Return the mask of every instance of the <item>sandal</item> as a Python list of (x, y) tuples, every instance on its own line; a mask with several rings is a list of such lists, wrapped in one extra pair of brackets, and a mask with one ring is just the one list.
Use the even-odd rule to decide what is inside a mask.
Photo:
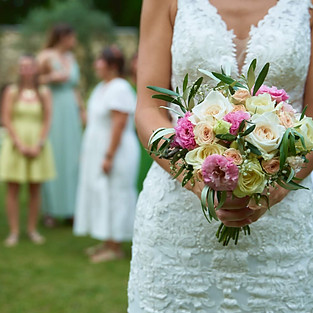
[(88, 247), (89, 248), (85, 249), (85, 253), (89, 256), (95, 255), (96, 254), (101, 251), (106, 250), (107, 250), (106, 245), (103, 243), (99, 243), (101, 244), (98, 244), (94, 246)]
[(19, 235), (17, 234), (11, 234), (5, 239), (4, 244), (7, 247), (13, 247), (17, 245), (19, 240)]
[(90, 257), (90, 262), (94, 264), (110, 261), (123, 259), (124, 258), (124, 254), (122, 251), (116, 252), (112, 250), (108, 249), (104, 250), (103, 250), (95, 254)]
[(36, 231), (35, 231), (28, 233), (28, 236), (31, 241), (35, 244), (40, 245), (44, 243), (45, 242), (45, 238)]

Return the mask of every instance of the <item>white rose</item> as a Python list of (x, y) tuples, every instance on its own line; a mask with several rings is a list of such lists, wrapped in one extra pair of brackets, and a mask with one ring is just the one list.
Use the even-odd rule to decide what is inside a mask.
[(207, 144), (209, 145), (202, 146), (190, 151), (186, 154), (185, 159), (188, 164), (193, 166), (196, 170), (201, 168), (204, 161), (209, 155), (216, 154), (222, 155), (226, 149), (226, 148), (218, 144)]
[(227, 98), (224, 97), (220, 92), (216, 91), (211, 91), (207, 96), (203, 102), (195, 106), (192, 111), (194, 114), (191, 118), (190, 116), (190, 121), (195, 124), (200, 120), (204, 120), (208, 117), (212, 116), (216, 118), (217, 119), (222, 119), (225, 115), (233, 110), (233, 106), (232, 105)]
[(275, 101), (272, 101), (270, 94), (266, 93), (255, 96), (254, 96), (246, 100), (246, 105), (247, 111), (253, 114), (261, 114), (265, 112), (269, 112), (274, 110), (275, 106)]
[[(313, 123), (312, 118), (308, 117), (304, 117), (303, 119), (295, 124), (295, 128), (304, 138), (306, 149), (309, 150), (313, 149)], [(297, 146), (299, 149), (301, 146), (301, 150), (303, 150), (303, 148), (300, 141), (298, 141)]]
[(270, 159), (276, 154), (282, 138), (286, 130), (284, 126), (280, 125), (280, 121), (278, 117), (275, 113), (267, 112), (263, 114), (256, 114), (252, 116), (251, 120), (256, 126), (253, 132), (246, 136), (246, 140), (258, 148), (262, 154), (264, 159)]

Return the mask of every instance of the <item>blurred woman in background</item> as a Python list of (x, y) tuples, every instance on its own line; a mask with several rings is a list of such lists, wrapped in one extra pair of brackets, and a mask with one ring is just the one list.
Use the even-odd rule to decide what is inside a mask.
[(59, 24), (53, 28), (50, 35), (45, 49), (39, 54), (38, 58), (40, 66), (40, 82), (44, 84), (49, 84), (52, 92), (53, 106), (53, 111), (52, 124), (50, 136), (54, 154), (58, 176), (55, 181), (43, 185), (43, 209), (46, 215), (45, 222), (46, 226), (54, 226), (55, 222), (55, 218), (61, 218), (72, 219), (74, 212), (78, 173), (78, 166), (82, 127), (81, 119), (84, 124), (85, 116), (85, 111), (77, 87), (79, 79), (79, 67), (71, 51), (74, 47), (76, 43), (75, 31), (68, 24)]
[(2, 113), (2, 121), (7, 133), (2, 143), (0, 158), (0, 179), (7, 183), (7, 193), (6, 202), (10, 233), (8, 237), (5, 241), (5, 246), (13, 246), (18, 243), (19, 233), (18, 193), (21, 183), (28, 183), (30, 195), (30, 208), (27, 229), (29, 238), (36, 244), (40, 244), (44, 242), (44, 238), (36, 231), (37, 220), (40, 204), (40, 187), (42, 182), (52, 179), (55, 174), (52, 153), (50, 145), (47, 141), (48, 132), (50, 127), (51, 113), (51, 95), (49, 90), (44, 87), (38, 87), (37, 74), (37, 67), (36, 60), (31, 56), (22, 56), (19, 62), (19, 81), (18, 85), (10, 85), (4, 90)]
[(95, 263), (124, 257), (120, 242), (132, 240), (133, 222), (137, 195), (136, 184), (139, 154), (139, 146), (135, 132), (133, 121), (136, 101), (135, 94), (130, 84), (122, 77), (124, 66), (124, 57), (119, 49), (114, 46), (104, 49), (95, 63), (95, 69), (98, 76), (102, 80), (94, 89), (89, 99), (88, 108), (88, 121), (83, 141), (81, 157), (79, 185), (78, 189), (76, 210), (74, 222), (74, 234), (79, 235), (89, 234), (94, 238), (106, 242), (102, 244), (87, 250), (92, 262)]

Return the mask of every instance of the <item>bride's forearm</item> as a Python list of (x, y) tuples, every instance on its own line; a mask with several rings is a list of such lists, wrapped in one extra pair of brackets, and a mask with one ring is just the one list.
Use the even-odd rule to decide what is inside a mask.
[(312, 152), (306, 156), (309, 162), (304, 164), (302, 170), (295, 176), (298, 178), (303, 179), (310, 175), (313, 169), (313, 152)]
[[(170, 121), (164, 113), (159, 110), (165, 110), (160, 108), (154, 107), (150, 107), (144, 106), (140, 107), (140, 103), (139, 102), (135, 117), (138, 136), (141, 142), (146, 149), (149, 150), (148, 144), (150, 137), (154, 131), (161, 127), (168, 128), (174, 127)], [(171, 173), (170, 165), (169, 161), (165, 159), (161, 159), (156, 156), (152, 155), (150, 156), (164, 169), (168, 172)]]

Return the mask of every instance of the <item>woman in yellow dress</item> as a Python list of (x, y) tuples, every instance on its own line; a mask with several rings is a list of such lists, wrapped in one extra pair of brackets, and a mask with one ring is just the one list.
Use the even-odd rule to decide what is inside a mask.
[(37, 81), (37, 65), (35, 59), (31, 56), (22, 56), (19, 61), (19, 83), (16, 85), (10, 85), (5, 89), (2, 106), (2, 120), (3, 124), (6, 129), (6, 134), (1, 148), (0, 159), (0, 180), (7, 182), (7, 187), (6, 204), (10, 233), (5, 242), (5, 246), (13, 246), (18, 243), (19, 235), (18, 193), (22, 183), (28, 183), (30, 196), (29, 207), (29, 215), (27, 229), (30, 240), (36, 244), (42, 244), (45, 240), (36, 230), (39, 209), (40, 207), (40, 186), (42, 182), (52, 179), (55, 175), (54, 165), (51, 148), (49, 143), (46, 139), (50, 128), (51, 112), (51, 97), (49, 89), (44, 87), (39, 87)]

